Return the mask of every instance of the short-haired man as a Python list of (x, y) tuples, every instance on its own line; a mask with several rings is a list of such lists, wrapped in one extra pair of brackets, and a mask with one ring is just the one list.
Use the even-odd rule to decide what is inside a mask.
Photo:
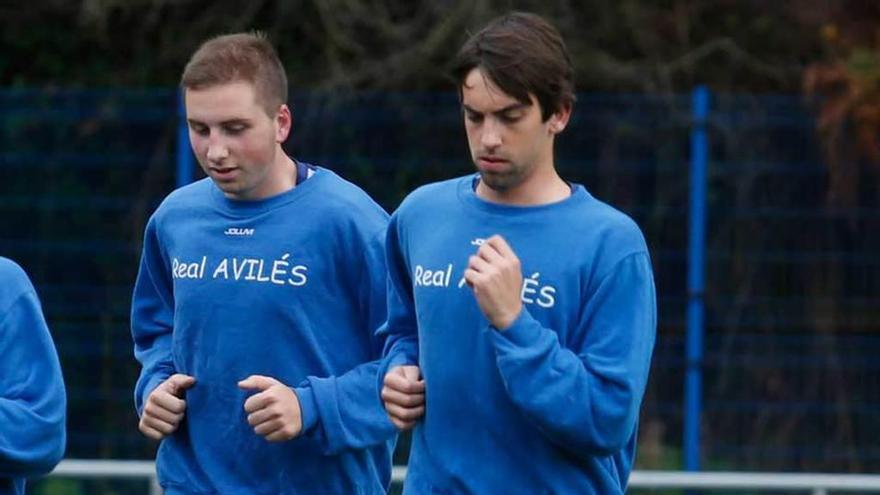
[(208, 177), (171, 193), (149, 220), (133, 299), (132, 326), (136, 356), (143, 368), (134, 393), (143, 434), (162, 441), (157, 456), (158, 477), (167, 494), (354, 494), (385, 494), (390, 480), (390, 458), (396, 433), (374, 391), (382, 345), (372, 332), (385, 320), (385, 271), (383, 242), (388, 215), (362, 191), (328, 170), (291, 159), (280, 146), (292, 130), (285, 71), (271, 44), (260, 33), (219, 36), (204, 43), (190, 59), (181, 78), (192, 150)]
[(0, 256), (0, 495), (25, 495), (25, 478), (46, 474), (51, 471), (63, 456), (65, 447), (66, 395), (59, 360), (35, 290), (25, 272), (13, 261)]
[(635, 455), (637, 422), (656, 333), (655, 295), (649, 254), (640, 230), (628, 217), (591, 196), (583, 186), (562, 181), (554, 166), (553, 143), (568, 123), (574, 99), (572, 67), (559, 31), (536, 15), (515, 13), (496, 19), (466, 42), (455, 61), (466, 134), (478, 174), (424, 186), (409, 195), (391, 218), (386, 245), (390, 277), (385, 374), (381, 393), (391, 420), (402, 430), (415, 425), (404, 493), (623, 494)]

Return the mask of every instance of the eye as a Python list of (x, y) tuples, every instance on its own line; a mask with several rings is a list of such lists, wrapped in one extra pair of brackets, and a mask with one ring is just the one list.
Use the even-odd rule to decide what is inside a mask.
[(229, 124), (223, 126), (224, 132), (230, 135), (238, 135), (246, 131), (248, 127), (247, 125), (239, 123)]
[(507, 124), (511, 124), (516, 122), (520, 120), (522, 116), (521, 112), (517, 111), (512, 111), (510, 112), (504, 112), (499, 115), (499, 120)]
[(467, 120), (473, 123), (478, 123), (482, 122), (483, 118), (483, 115), (479, 113), (469, 110), (465, 110), (464, 112)]
[(207, 136), (209, 133), (209, 128), (204, 125), (190, 122), (189, 126), (190, 130), (196, 134), (200, 136)]

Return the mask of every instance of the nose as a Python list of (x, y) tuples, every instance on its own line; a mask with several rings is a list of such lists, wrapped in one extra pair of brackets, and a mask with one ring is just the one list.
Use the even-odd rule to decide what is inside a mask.
[(499, 147), (502, 143), (502, 134), (500, 126), (491, 119), (486, 119), (486, 122), (484, 123), (481, 135), (481, 144), (484, 149), (489, 150), (493, 150)]
[(226, 158), (229, 154), (228, 147), (221, 141), (215, 138), (211, 138), (209, 141), (206, 156), (207, 160), (211, 162), (220, 162)]

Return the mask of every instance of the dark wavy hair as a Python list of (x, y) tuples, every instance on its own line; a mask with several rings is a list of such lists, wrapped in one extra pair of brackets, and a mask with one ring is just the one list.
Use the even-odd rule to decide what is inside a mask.
[(559, 109), (572, 106), (575, 100), (573, 69), (570, 58), (561, 35), (557, 29), (541, 17), (531, 13), (513, 12), (492, 20), (488, 25), (467, 40), (453, 61), (452, 76), (460, 92), (469, 73), (476, 68), (481, 69), (488, 78), (504, 92), (522, 103), (531, 104), (530, 94), (534, 94), (539, 104), (544, 122)]

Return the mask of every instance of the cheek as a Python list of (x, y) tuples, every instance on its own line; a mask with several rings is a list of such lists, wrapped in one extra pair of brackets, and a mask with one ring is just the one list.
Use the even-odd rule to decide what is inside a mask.
[(517, 140), (521, 143), (524, 150), (528, 150), (536, 152), (542, 148), (547, 140), (546, 139), (543, 133), (540, 129), (527, 129), (529, 130), (524, 130), (518, 133)]
[(237, 155), (246, 161), (260, 163), (266, 161), (269, 156), (271, 156), (272, 147), (261, 141), (253, 140), (243, 140), (236, 143), (234, 147)]
[(474, 126), (466, 125), (465, 129), (466, 131), (468, 142), (471, 149), (473, 150), (480, 141), (481, 140), (479, 129)]
[(194, 153), (198, 158), (206, 154), (207, 150), (207, 140), (195, 134), (191, 133), (189, 136), (191, 147)]

